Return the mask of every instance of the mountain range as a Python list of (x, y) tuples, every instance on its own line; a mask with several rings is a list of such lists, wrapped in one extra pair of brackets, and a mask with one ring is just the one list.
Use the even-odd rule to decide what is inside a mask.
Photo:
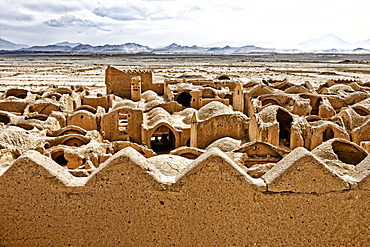
[[(165, 47), (159, 48), (154, 48), (134, 43), (127, 43), (115, 45), (110, 44), (94, 46), (89, 44), (73, 43), (66, 41), (44, 46), (30, 46), (22, 44), (16, 44), (0, 38), (0, 53), (52, 53), (75, 54), (136, 54), (140, 53), (157, 54), (221, 54), (225, 55), (236, 54), (264, 53), (268, 52), (285, 53), (313, 52), (336, 53), (370, 53), (370, 39), (357, 43), (351, 44), (332, 34), (317, 38), (308, 40), (297, 45), (298, 49), (288, 49), (266, 48), (254, 45), (232, 46), (226, 45), (221, 47), (215, 44), (226, 44), (223, 42), (213, 43), (216, 45), (207, 47), (192, 45), (194, 46), (183, 46), (174, 43)], [(266, 42), (262, 44), (270, 44), (269, 48), (273, 43)], [(231, 45), (238, 43), (230, 41)]]
[(20, 44), (16, 44), (6, 40), (0, 38), (0, 50), (16, 50), (24, 48), (28, 48), (29, 47), (28, 45)]

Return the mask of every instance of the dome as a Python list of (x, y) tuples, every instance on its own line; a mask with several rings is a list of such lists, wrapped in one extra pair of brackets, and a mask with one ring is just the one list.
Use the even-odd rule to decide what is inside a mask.
[(199, 109), (198, 114), (198, 119), (201, 120), (205, 120), (219, 115), (228, 114), (234, 113), (234, 111), (230, 108), (222, 103), (221, 103), (217, 101), (212, 101), (201, 108)]
[(152, 101), (151, 101), (145, 104), (145, 108), (144, 106), (145, 111), (151, 110), (152, 109), (156, 107), (157, 109), (158, 107), (156, 106), (158, 106), (162, 103), (158, 100), (154, 100)]
[(167, 111), (160, 107), (157, 107), (148, 112), (146, 116), (147, 116), (147, 125), (149, 125), (153, 126), (157, 123), (162, 120), (170, 121), (171, 117), (170, 113), (167, 112)]
[(146, 102), (150, 102), (151, 101), (156, 100), (156, 99), (158, 95), (157, 93), (151, 90), (148, 90), (146, 91), (141, 94), (141, 98)]
[(136, 108), (136, 104), (133, 101), (129, 100), (126, 99), (126, 100), (121, 101), (115, 104), (114, 109), (117, 109), (121, 107), (125, 107)]
[(210, 144), (206, 149), (207, 150), (213, 147), (216, 147), (220, 149), (221, 151), (226, 152), (230, 152), (240, 147), (241, 143), (241, 141), (230, 137), (225, 137), (220, 139), (219, 139)]

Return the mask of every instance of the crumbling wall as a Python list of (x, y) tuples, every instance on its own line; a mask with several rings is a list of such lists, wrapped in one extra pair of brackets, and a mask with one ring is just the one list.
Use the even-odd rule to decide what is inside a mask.
[(152, 71), (148, 70), (132, 70), (122, 71), (110, 66), (106, 70), (106, 75), (105, 79), (107, 96), (109, 94), (114, 94), (123, 98), (131, 99), (131, 80), (133, 77), (140, 76), (141, 80), (141, 91), (144, 92), (148, 90), (154, 90), (157, 94), (162, 95), (164, 94), (164, 84), (153, 84), (152, 77)]
[(67, 124), (70, 125), (78, 126), (86, 130), (97, 130), (98, 128), (97, 117), (92, 113), (85, 110), (81, 110), (77, 111), (67, 117)]
[(96, 109), (100, 106), (104, 108), (106, 112), (111, 106), (112, 108), (113, 98), (112, 96), (83, 96), (82, 99), (82, 104), (84, 105), (88, 105), (93, 107)]
[(133, 109), (130, 107), (119, 107), (121, 108), (115, 109), (101, 117), (100, 130), (101, 134), (108, 140), (113, 141), (125, 141), (130, 140), (133, 142), (140, 143), (141, 145), (142, 139), (141, 126), (143, 123), (143, 114), (142, 110), (138, 109)]
[(204, 121), (198, 122), (196, 127), (197, 137), (197, 147), (203, 149), (216, 140), (221, 139), (219, 138), (225, 137), (240, 138), (248, 136), (248, 127), (249, 119), (245, 115), (238, 113), (232, 114), (226, 114), (213, 117)]

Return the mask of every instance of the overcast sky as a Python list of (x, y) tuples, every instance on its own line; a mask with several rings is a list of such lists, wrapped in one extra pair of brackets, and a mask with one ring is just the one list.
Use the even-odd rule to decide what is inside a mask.
[(349, 42), (355, 42), (370, 39), (370, 0), (227, 0), (71, 0), (0, 0), (0, 37), (15, 43), (22, 43), (32, 45), (44, 45), (64, 41), (88, 43), (93, 45), (104, 44), (118, 44), (133, 42), (154, 47), (164, 45), (168, 45), (174, 42), (183, 45), (206, 45), (221, 41), (248, 42), (262, 41), (281, 44), (296, 44), (311, 38), (315, 38), (329, 34), (334, 34)]

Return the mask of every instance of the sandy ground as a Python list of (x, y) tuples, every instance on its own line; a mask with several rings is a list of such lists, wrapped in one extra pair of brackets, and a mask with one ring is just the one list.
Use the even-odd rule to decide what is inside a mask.
[(13, 87), (29, 88), (33, 89), (45, 87), (52, 85), (84, 85), (94, 91), (105, 92), (104, 76), (107, 65), (111, 65), (121, 69), (152, 69), (154, 73), (154, 81), (162, 82), (165, 78), (178, 77), (184, 75), (201, 75), (207, 78), (214, 78), (220, 75), (225, 75), (236, 78), (246, 78), (258, 80), (267, 79), (282, 80), (286, 78), (292, 83), (302, 83), (308, 81), (316, 85), (331, 79), (352, 79), (364, 82), (370, 81), (370, 55), (306, 54), (262, 54), (258, 55), (238, 56), (176, 56), (172, 55), (152, 56), (98, 56), (59, 56), (43, 55), (39, 56), (31, 55), (26, 56), (6, 55), (0, 56), (0, 91)]

